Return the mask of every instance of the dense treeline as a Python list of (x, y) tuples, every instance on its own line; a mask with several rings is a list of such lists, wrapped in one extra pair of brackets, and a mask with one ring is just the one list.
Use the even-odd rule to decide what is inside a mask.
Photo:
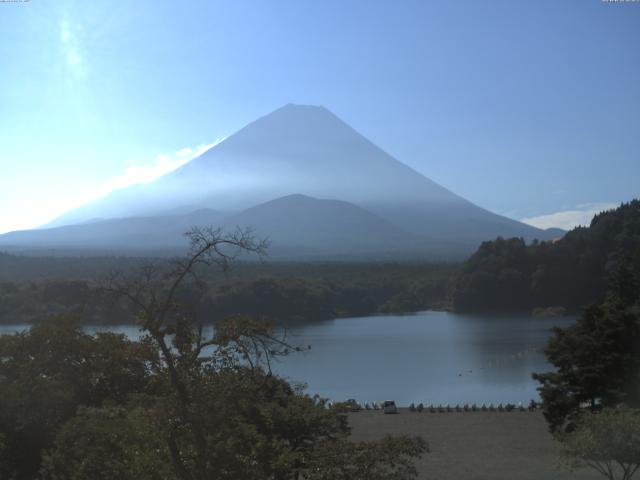
[(556, 328), (545, 350), (548, 361), (556, 367), (556, 371), (534, 374), (534, 378), (542, 384), (539, 390), (544, 403), (544, 412), (552, 431), (571, 430), (586, 407), (592, 411), (598, 411), (604, 407), (614, 407), (621, 404), (636, 408), (640, 408), (640, 270), (626, 263), (620, 265), (610, 276), (604, 302), (584, 309), (574, 325), (564, 328)]
[(261, 316), (273, 321), (289, 322), (315, 321), (337, 317), (367, 315), (374, 313), (398, 313), (445, 307), (446, 301), (447, 277), (426, 273), (421, 278), (405, 278), (401, 281), (381, 278), (364, 281), (330, 281), (323, 279), (280, 278), (266, 277), (219, 287), (205, 296), (200, 303), (201, 315), (214, 311), (223, 318), (235, 314), (244, 314), (252, 316)]
[(24, 282), (20, 283), (6, 282), (0, 283), (0, 324), (37, 323), (53, 315), (72, 314), (87, 323), (102, 324), (120, 324), (133, 322), (131, 311), (123, 301), (113, 298), (88, 282), (83, 280), (49, 280), (40, 282)]
[(539, 390), (543, 403), (543, 411), (551, 431), (563, 447), (563, 456), (571, 467), (586, 466), (598, 472), (606, 478), (630, 480), (640, 468), (640, 352), (640, 271), (637, 264), (621, 261), (610, 274), (604, 302), (584, 308), (574, 324), (564, 328), (555, 328), (545, 350), (547, 358), (556, 369), (542, 373), (534, 373), (532, 377), (541, 384)]
[(97, 275), (104, 275), (111, 271), (125, 269), (144, 263), (147, 259), (139, 257), (106, 256), (86, 257), (67, 257), (39, 255), (41, 256), (18, 255), (0, 251), (0, 282), (10, 282), (19, 283), (31, 281), (35, 282), (54, 279), (88, 280), (95, 279)]
[(465, 263), (455, 282), (452, 294), (452, 306), (459, 311), (519, 310), (550, 307), (562, 307), (574, 312), (586, 304), (599, 303), (604, 299), (608, 277), (622, 265), (631, 265), (634, 272), (640, 272), (640, 200), (634, 200), (616, 209), (599, 214), (594, 217), (589, 227), (579, 227), (567, 233), (562, 239), (553, 242), (535, 242), (527, 246), (522, 239), (501, 239), (483, 243), (476, 253)]
[[(446, 264), (311, 264), (247, 263), (238, 265), (227, 275), (209, 271), (199, 272), (200, 282), (193, 282), (181, 289), (178, 296), (182, 302), (191, 305), (198, 321), (220, 320), (233, 314), (245, 314), (287, 324), (323, 320), (343, 316), (353, 316), (377, 313), (399, 313), (446, 307), (450, 276), (457, 266)], [(36, 323), (51, 315), (74, 313), (88, 323), (105, 324), (133, 323), (134, 318), (126, 303), (102, 290), (102, 279), (108, 278), (109, 270), (129, 271), (139, 268), (144, 263), (140, 258), (127, 265), (123, 259), (80, 259), (68, 258), (69, 270), (67, 278), (60, 270), (59, 276), (50, 277), (43, 267), (34, 263), (32, 258), (3, 255), (0, 262), (17, 269), (22, 261), (30, 276), (23, 271), (20, 281), (0, 281), (0, 324)], [(43, 264), (57, 266), (60, 258), (44, 258)], [(170, 264), (166, 259), (157, 261), (159, 267)], [(96, 268), (92, 279), (91, 268)]]

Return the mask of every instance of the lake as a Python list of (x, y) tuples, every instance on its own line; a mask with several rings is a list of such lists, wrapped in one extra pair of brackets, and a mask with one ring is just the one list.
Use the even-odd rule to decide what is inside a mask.
[[(404, 406), (413, 403), (437, 404), (492, 403), (527, 403), (532, 399), (540, 399), (530, 373), (550, 370), (542, 351), (554, 326), (567, 326), (575, 321), (568, 317), (534, 317), (519, 315), (465, 315), (442, 312), (428, 311), (409, 315), (386, 315), (337, 319), (290, 329), (288, 335), (291, 343), (302, 346), (311, 345), (311, 350), (277, 359), (273, 370), (291, 381), (307, 383), (309, 393), (336, 400), (354, 398), (363, 403), (391, 399)], [(86, 327), (88, 332), (108, 330), (124, 333), (133, 338), (140, 336), (136, 326), (127, 325), (108, 327)], [(26, 325), (0, 325), (0, 334), (26, 329)]]

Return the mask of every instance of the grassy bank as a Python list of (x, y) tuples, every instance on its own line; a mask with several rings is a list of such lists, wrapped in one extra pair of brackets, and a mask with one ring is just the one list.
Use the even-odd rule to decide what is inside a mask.
[(377, 411), (365, 411), (349, 414), (349, 422), (353, 429), (353, 440), (372, 440), (388, 435), (420, 435), (429, 443), (430, 453), (424, 455), (417, 463), (421, 479), (454, 480), (595, 480), (601, 478), (596, 473), (586, 470), (570, 473), (559, 464), (559, 448), (548, 432), (546, 422), (540, 412), (481, 412), (433, 414), (429, 413), (413, 413), (401, 408), (399, 415), (385, 415)]

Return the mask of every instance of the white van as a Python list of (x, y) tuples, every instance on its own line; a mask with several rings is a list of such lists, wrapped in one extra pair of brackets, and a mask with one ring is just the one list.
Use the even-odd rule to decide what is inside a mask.
[(390, 401), (386, 401), (383, 403), (383, 407), (382, 409), (384, 414), (394, 414), (398, 413), (398, 411), (396, 405), (394, 401), (388, 400)]

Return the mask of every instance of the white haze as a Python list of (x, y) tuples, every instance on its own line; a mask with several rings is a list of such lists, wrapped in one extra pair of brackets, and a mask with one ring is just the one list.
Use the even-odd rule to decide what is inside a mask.
[(7, 209), (0, 218), (0, 234), (12, 231), (34, 228), (47, 223), (58, 217), (66, 212), (107, 196), (115, 191), (136, 185), (150, 183), (184, 165), (224, 140), (223, 138), (210, 143), (201, 144), (194, 147), (185, 147), (174, 152), (160, 153), (150, 162), (134, 163), (126, 168), (123, 173), (107, 180), (100, 184), (88, 187), (84, 185), (78, 187), (78, 192), (61, 192), (57, 195), (48, 197), (44, 199), (40, 197), (25, 198), (20, 209)]

